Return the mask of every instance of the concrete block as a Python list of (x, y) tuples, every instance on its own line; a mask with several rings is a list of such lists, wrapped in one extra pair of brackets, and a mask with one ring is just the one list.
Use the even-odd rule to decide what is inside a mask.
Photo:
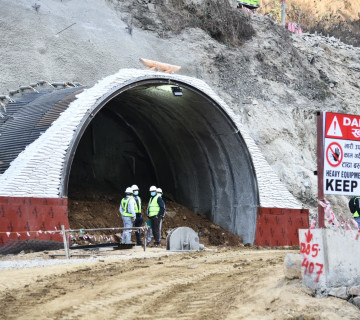
[(347, 291), (347, 287), (338, 287), (336, 288), (331, 288), (328, 294), (331, 296), (333, 296), (338, 298), (345, 299), (345, 301), (348, 297)]
[(359, 241), (352, 238), (351, 233), (338, 230), (322, 229), (300, 229), (299, 234), (300, 250), (302, 258), (301, 268), (303, 279), (303, 284), (312, 289), (326, 289), (331, 288), (356, 286), (360, 284), (360, 252)]
[(284, 273), (286, 278), (289, 279), (301, 278), (301, 255), (299, 254), (288, 254), (285, 256), (284, 263)]
[(182, 250), (196, 251), (199, 250), (199, 239), (198, 235), (193, 229), (186, 227), (180, 227), (173, 229), (168, 235), (166, 240), (167, 246), (167, 250), (177, 251)]

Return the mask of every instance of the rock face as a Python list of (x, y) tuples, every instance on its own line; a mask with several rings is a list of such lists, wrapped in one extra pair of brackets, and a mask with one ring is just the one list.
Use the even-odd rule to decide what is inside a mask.
[[(240, 13), (243, 20), (251, 25), (255, 32), (238, 47), (216, 41), (204, 31), (185, 21), (173, 20), (174, 16), (181, 17), (180, 13), (192, 8), (189, 4), (174, 8), (169, 1), (154, 5), (147, 1), (103, 1), (87, 0), (86, 7), (78, 1), (49, 1), (36, 10), (25, 0), (14, 1), (3, 0), (0, 34), (5, 46), (0, 46), (1, 64), (0, 93), (6, 94), (11, 90), (41, 79), (52, 81), (72, 80), (91, 86), (98, 80), (125, 67), (143, 68), (137, 59), (145, 58), (181, 66), (180, 74), (199, 78), (208, 83), (242, 120), (244, 126), (260, 148), (270, 165), (295, 197), (311, 210), (311, 215), (316, 215), (317, 179), (313, 172), (316, 168), (316, 110), (358, 114), (360, 57), (360, 49), (346, 45), (337, 39), (308, 34), (296, 35), (282, 28), (271, 18), (257, 14)], [(335, 212), (347, 213), (347, 199), (343, 197), (329, 197)], [(174, 31), (171, 27), (176, 21), (181, 27)], [(166, 20), (174, 23), (163, 24)]]
[(355, 287), (350, 287), (349, 290), (349, 295), (359, 296), (360, 294), (360, 286), (353, 286)]

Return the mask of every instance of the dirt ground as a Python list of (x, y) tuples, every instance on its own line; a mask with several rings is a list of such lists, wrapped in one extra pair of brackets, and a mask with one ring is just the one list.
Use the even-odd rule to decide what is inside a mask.
[[(165, 240), (168, 233), (173, 229), (177, 227), (190, 227), (199, 235), (200, 243), (206, 245), (216, 245), (239, 246), (242, 242), (241, 237), (235, 235), (210, 221), (205, 215), (193, 212), (187, 208), (175, 202), (165, 199), (166, 207), (166, 215), (163, 221), (162, 232), (162, 244), (165, 244)], [(82, 228), (82, 229), (114, 227), (123, 227), (122, 218), (118, 214), (119, 204), (121, 199), (120, 197), (105, 195), (99, 196), (100, 192), (91, 194), (90, 198), (85, 198), (84, 195), (81, 196), (82, 200), (69, 200), (69, 220), (71, 229), (75, 229)], [(143, 209), (143, 216), (147, 221), (145, 209)], [(148, 207), (145, 201), (142, 208)], [(135, 236), (132, 234), (132, 240), (135, 241)]]
[[(360, 319), (360, 310), (344, 300), (331, 297), (325, 298), (316, 298), (301, 284), (301, 280), (285, 280), (283, 272), (284, 256), (288, 253), (297, 251), (283, 250), (268, 250), (249, 248), (214, 248), (192, 253), (173, 253), (157, 248), (150, 248), (145, 253), (138, 249), (125, 250), (136, 252), (133, 259), (122, 259), (111, 252), (102, 252), (100, 260), (67, 265), (15, 270), (3, 270), (0, 274), (0, 319), (171, 319)], [(31, 259), (40, 255), (34, 253), (21, 255), (21, 259)], [(12, 257), (0, 257), (0, 263)], [(18, 255), (11, 259), (20, 259)]]

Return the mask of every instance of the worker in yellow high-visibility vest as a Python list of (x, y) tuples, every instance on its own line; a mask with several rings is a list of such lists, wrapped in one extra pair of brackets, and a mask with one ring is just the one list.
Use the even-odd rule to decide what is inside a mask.
[[(161, 219), (159, 225), (159, 234), (161, 240), (162, 230), (162, 224), (163, 220), (165, 217), (166, 212), (166, 208), (164, 200), (163, 199), (164, 205), (164, 212), (162, 216), (161, 215)], [(161, 188), (157, 188), (157, 193), (162, 200), (162, 198), (163, 192)]]
[[(128, 187), (125, 192), (126, 196), (121, 200), (121, 202), (119, 210), (123, 220), (123, 224), (124, 228), (132, 228), (136, 217), (135, 208), (135, 201), (133, 197), (133, 190), (129, 187)], [(122, 239), (122, 243), (126, 244), (131, 243), (131, 230), (124, 230), (123, 232)]]
[(351, 197), (350, 201), (353, 202), (351, 207), (350, 209), (353, 214), (353, 216), (354, 220), (358, 223), (358, 227), (360, 230), (360, 197), (357, 196), (352, 198)]
[(154, 238), (154, 246), (159, 246), (160, 244), (160, 237), (159, 228), (160, 222), (163, 217), (165, 210), (165, 206), (163, 201), (159, 194), (157, 194), (157, 189), (155, 186), (151, 186), (149, 191), (151, 196), (149, 200), (147, 211), (147, 216), (150, 218), (151, 222), (152, 230)]
[[(142, 206), (141, 199), (139, 195), (139, 189), (137, 185), (134, 185), (131, 187), (133, 191), (133, 195), (135, 202), (135, 208), (136, 218), (133, 224), (134, 227), (141, 227), (143, 223), (143, 218), (141, 213), (142, 211)], [(142, 243), (140, 231), (135, 231), (136, 241), (137, 241), (137, 245), (143, 245), (143, 241)]]

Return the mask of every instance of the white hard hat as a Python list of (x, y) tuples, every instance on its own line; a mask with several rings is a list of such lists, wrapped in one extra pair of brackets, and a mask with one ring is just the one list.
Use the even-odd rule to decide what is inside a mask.
[(129, 187), (127, 189), (126, 187), (125, 193), (128, 194), (133, 194), (133, 189)]
[(155, 191), (156, 193), (157, 189), (156, 186), (151, 186), (149, 190), (151, 193), (151, 191)]
[(133, 191), (137, 190), (138, 192), (139, 189), (137, 185), (134, 185), (131, 187)]
[(157, 193), (161, 193), (162, 195), (162, 189), (161, 188), (157, 188), (156, 192), (157, 190)]

